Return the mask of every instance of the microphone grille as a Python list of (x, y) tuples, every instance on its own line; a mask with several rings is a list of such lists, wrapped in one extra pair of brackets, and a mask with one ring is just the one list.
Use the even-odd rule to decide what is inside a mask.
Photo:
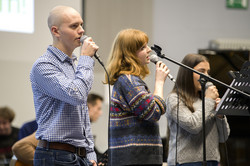
[(206, 89), (211, 86), (213, 86), (213, 83), (211, 82), (207, 82), (205, 86)]
[(151, 56), (149, 57), (151, 62), (155, 63), (156, 64), (159, 60), (158, 61), (158, 56), (154, 54), (151, 54), (153, 55), (149, 55)]
[(88, 36), (87, 35), (83, 35), (82, 37), (81, 35), (80, 42), (83, 43), (84, 41)]

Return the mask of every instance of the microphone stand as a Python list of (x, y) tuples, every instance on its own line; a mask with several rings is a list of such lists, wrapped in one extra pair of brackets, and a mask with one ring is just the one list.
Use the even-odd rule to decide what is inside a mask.
[(240, 94), (250, 98), (250, 95), (246, 93), (228, 85), (220, 81), (202, 73), (197, 71), (190, 67), (176, 61), (168, 57), (167, 57), (163, 54), (161, 54), (161, 47), (154, 45), (154, 48), (152, 45), (151, 49), (155, 51), (159, 57), (167, 60), (180, 66), (192, 71), (193, 72), (200, 75), (200, 77), (199, 81), (201, 85), (201, 89), (202, 107), (202, 128), (203, 146), (203, 166), (207, 166), (206, 155), (206, 143), (205, 126), (205, 92), (206, 88), (205, 86), (207, 81), (215, 82), (224, 86), (239, 93)]

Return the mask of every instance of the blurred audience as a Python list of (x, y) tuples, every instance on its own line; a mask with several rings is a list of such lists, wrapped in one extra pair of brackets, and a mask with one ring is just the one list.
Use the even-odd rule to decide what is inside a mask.
[(18, 141), (12, 146), (12, 150), (14, 154), (20, 163), (22, 163), (22, 165), (33, 165), (33, 159), (35, 151), (35, 149), (38, 143), (38, 141), (35, 137), (35, 131), (34, 133)]
[(15, 127), (11, 126), (13, 125), (11, 124), (15, 117), (15, 112), (11, 109), (8, 107), (0, 107), (0, 165), (8, 165), (11, 158), (13, 154), (11, 148), (14, 143), (18, 140), (18, 135), (19, 129)]
[[(89, 113), (90, 121), (92, 123), (97, 121), (102, 114), (103, 113), (102, 109), (103, 97), (97, 94), (92, 93), (88, 95), (87, 101)], [(97, 146), (94, 146), (94, 149), (96, 153), (97, 157), (97, 158), (98, 163), (103, 154), (95, 147)], [(95, 141), (95, 137), (94, 135), (94, 139)]]
[[(35, 131), (34, 133), (20, 140), (13, 145), (12, 150), (15, 156), (17, 157), (18, 161), (24, 165), (33, 165), (33, 159), (35, 151), (35, 149), (38, 143), (38, 139), (37, 141), (35, 137)], [(88, 95), (87, 104), (88, 104), (90, 120), (92, 122), (96, 122), (98, 119), (102, 114), (102, 107), (103, 97), (99, 95), (91, 93), (91, 94)], [(27, 126), (22, 129), (26, 132), (27, 135), (27, 131), (31, 131), (32, 127), (29, 127), (33, 124), (35, 127), (34, 122), (36, 121), (32, 121), (28, 123), (23, 125), (23, 126)], [(94, 148), (96, 152), (97, 156), (97, 160), (98, 159), (101, 157), (103, 157), (101, 153), (95, 148)], [(23, 129), (26, 128), (28, 129)]]
[(90, 121), (92, 122), (96, 122), (102, 114), (103, 113), (102, 109), (103, 97), (99, 95), (91, 93), (91, 94), (88, 95), (87, 102), (88, 107), (89, 111)]

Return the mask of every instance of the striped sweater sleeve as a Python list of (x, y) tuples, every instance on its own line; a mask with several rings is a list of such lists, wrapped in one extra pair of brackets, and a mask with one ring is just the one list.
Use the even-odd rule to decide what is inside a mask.
[(147, 90), (146, 84), (141, 83), (139, 79), (132, 79), (130, 80), (128, 79), (123, 81), (121, 86), (122, 86), (123, 95), (130, 109), (129, 109), (133, 114), (141, 119), (147, 120), (150, 121), (157, 121), (160, 119), (161, 115), (165, 113), (166, 107), (165, 101), (158, 96), (155, 96)]

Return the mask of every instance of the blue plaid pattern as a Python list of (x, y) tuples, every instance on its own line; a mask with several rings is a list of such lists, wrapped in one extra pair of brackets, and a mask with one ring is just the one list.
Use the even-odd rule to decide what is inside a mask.
[(45, 54), (38, 59), (34, 64), (31, 71), (30, 76), (31, 83), (33, 92), (34, 102), (36, 113), (36, 119), (38, 124), (38, 128), (36, 134), (36, 138), (42, 140), (46, 140), (50, 142), (61, 142), (70, 144), (79, 147), (85, 147), (87, 151), (87, 159), (96, 161), (96, 155), (94, 151), (94, 146), (89, 117), (87, 103), (87, 97), (93, 83), (93, 74), (94, 60), (88, 56), (80, 56), (77, 67), (74, 63), (77, 59), (74, 54), (71, 58), (58, 49), (52, 46), (49, 46)]

